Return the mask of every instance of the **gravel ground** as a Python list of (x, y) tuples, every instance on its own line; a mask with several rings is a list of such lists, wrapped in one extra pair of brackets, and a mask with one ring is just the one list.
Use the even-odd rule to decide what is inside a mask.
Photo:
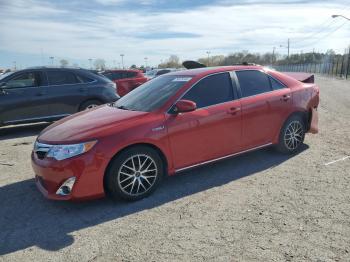
[(107, 199), (78, 203), (47, 201), (35, 188), (29, 155), (36, 135), (46, 126), (42, 124), (1, 128), (0, 136), (0, 261), (107, 261), (201, 261), (205, 260), (226, 261), (350, 261), (350, 158), (327, 165), (327, 163), (350, 155), (350, 81), (318, 77), (317, 82), (321, 87), (320, 130), (319, 135), (307, 135), (303, 150), (295, 156), (283, 156), (268, 148), (190, 171), (178, 176), (167, 178), (156, 192), (148, 198), (134, 203), (113, 202)]

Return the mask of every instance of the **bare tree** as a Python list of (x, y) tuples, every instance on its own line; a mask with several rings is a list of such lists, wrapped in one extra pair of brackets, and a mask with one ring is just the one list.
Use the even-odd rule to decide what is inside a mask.
[(60, 65), (61, 67), (65, 67), (69, 64), (68, 60), (64, 59), (61, 59), (60, 61)]
[(94, 61), (94, 65), (96, 70), (105, 70), (106, 66), (106, 63), (104, 59), (99, 58)]

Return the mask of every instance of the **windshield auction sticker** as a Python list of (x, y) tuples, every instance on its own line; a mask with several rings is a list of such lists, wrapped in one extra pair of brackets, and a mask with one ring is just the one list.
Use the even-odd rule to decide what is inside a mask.
[(187, 82), (191, 80), (193, 78), (189, 77), (179, 77), (172, 80), (174, 82)]

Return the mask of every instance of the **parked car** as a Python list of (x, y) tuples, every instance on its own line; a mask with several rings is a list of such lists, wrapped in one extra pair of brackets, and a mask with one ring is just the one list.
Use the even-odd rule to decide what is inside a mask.
[(152, 79), (161, 75), (172, 72), (177, 71), (178, 71), (178, 69), (170, 68), (166, 68), (164, 69), (155, 69), (151, 70), (146, 73), (146, 77), (149, 79)]
[(47, 198), (59, 200), (87, 199), (100, 197), (106, 194), (114, 198), (136, 200), (147, 196), (156, 189), (164, 175), (172, 175), (185, 170), (254, 150), (273, 145), (282, 153), (294, 153), (298, 151), (307, 132), (317, 133), (317, 109), (319, 102), (319, 88), (313, 83), (305, 84), (290, 76), (258, 66), (227, 66), (229, 67), (205, 68), (174, 72), (156, 78), (142, 85), (114, 103), (83, 112), (57, 122), (45, 129), (37, 138), (32, 155), (32, 162), (38, 188)]
[(132, 90), (144, 83), (148, 80), (140, 70), (107, 70), (109, 71), (104, 71), (102, 74), (104, 75), (115, 83), (116, 83), (117, 87), (116, 91), (118, 95), (122, 97), (128, 93)]
[(5, 125), (56, 120), (74, 113), (103, 104), (116, 101), (118, 97), (115, 92), (115, 84), (108, 79), (97, 75), (83, 69), (53, 68), (40, 67), (27, 69), (14, 72), (10, 72), (0, 76), (0, 126)]

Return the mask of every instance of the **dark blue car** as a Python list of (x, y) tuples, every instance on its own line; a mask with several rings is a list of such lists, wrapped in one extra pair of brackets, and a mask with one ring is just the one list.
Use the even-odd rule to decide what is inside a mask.
[(71, 114), (106, 103), (114, 102), (119, 98), (116, 94), (116, 87), (114, 83), (103, 76), (85, 69), (67, 68), (49, 68), (42, 67), (38, 68), (32, 68), (4, 74), (0, 76), (0, 126), (5, 125), (56, 120)]

